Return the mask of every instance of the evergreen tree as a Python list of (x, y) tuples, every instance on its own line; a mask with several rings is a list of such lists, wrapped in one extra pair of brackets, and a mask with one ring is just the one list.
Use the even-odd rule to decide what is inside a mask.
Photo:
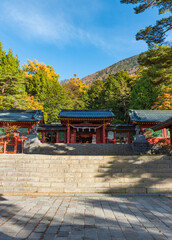
[(165, 86), (168, 87), (172, 85), (172, 46), (154, 46), (154, 48), (140, 55), (138, 59), (139, 64), (147, 68), (147, 75), (152, 78), (152, 82), (153, 81), (155, 85), (159, 85), (159, 87), (164, 88)]
[(31, 107), (33, 110), (34, 106), (41, 107), (37, 101), (33, 98), (30, 98), (30, 97), (26, 95), (25, 88), (25, 81), (24, 74), (21, 68), (20, 67), (19, 61), (17, 56), (14, 56), (12, 51), (10, 48), (7, 55), (3, 49), (1, 42), (0, 44), (0, 109), (10, 109), (11, 107), (17, 109), (26, 109), (30, 107)]
[(123, 71), (121, 71), (112, 76), (110, 76), (106, 79), (105, 84), (105, 88), (103, 93), (104, 97), (104, 100), (106, 108), (112, 109), (116, 116), (115, 121), (118, 122), (126, 122), (127, 120), (127, 115), (129, 106), (129, 102), (131, 93), (131, 87), (130, 83), (132, 80), (130, 76), (127, 72)]
[(105, 85), (104, 81), (100, 80), (96, 80), (90, 87), (88, 91), (88, 100), (87, 105), (89, 109), (100, 109), (104, 108), (104, 98), (103, 94), (104, 86)]
[(131, 109), (147, 109), (147, 110), (151, 109), (152, 106), (156, 100), (159, 94), (160, 90), (159, 88), (154, 85), (152, 80), (147, 74), (145, 70), (144, 72), (143, 70), (142, 75), (135, 85), (132, 90), (129, 107)]
[[(168, 16), (170, 17), (159, 19), (154, 26), (150, 25), (144, 29), (140, 30), (137, 34), (136, 36), (136, 40), (145, 40), (148, 45), (151, 46), (154, 44), (161, 44), (165, 41), (166, 37), (166, 33), (172, 29), (172, 16)], [(136, 14), (138, 14), (145, 11), (147, 9), (153, 7), (157, 7), (159, 10), (159, 14), (163, 14), (167, 12), (172, 12), (172, 1), (170, 0), (121, 0), (121, 3), (132, 4), (137, 4), (137, 5), (134, 9)]]

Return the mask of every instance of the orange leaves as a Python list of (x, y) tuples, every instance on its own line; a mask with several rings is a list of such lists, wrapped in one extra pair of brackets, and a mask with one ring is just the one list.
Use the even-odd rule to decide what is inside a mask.
[(158, 96), (157, 100), (152, 108), (152, 109), (157, 110), (172, 110), (172, 88), (166, 88), (163, 93), (162, 95)]
[(46, 73), (47, 78), (51, 79), (55, 79), (57, 80), (59, 79), (59, 75), (56, 74), (53, 67), (49, 65), (45, 65), (44, 63), (39, 63), (36, 59), (33, 61), (27, 60), (28, 64), (25, 63), (23, 67), (23, 68), (25, 75), (26, 78), (30, 78), (39, 71)]

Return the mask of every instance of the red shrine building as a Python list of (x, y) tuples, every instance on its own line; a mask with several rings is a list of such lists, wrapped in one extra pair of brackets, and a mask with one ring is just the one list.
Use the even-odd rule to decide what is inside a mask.
[(46, 133), (50, 133), (51, 131), (51, 142), (53, 142), (53, 140), (57, 143), (61, 142), (68, 143), (106, 143), (106, 127), (110, 125), (115, 116), (112, 112), (111, 110), (65, 110), (65, 109), (60, 112), (59, 117), (60, 122), (61, 120), (61, 124), (41, 125), (38, 130), (38, 132), (42, 132), (42, 142), (44, 143), (46, 139)]
[[(92, 144), (107, 143), (126, 143), (130, 144), (133, 140), (133, 136), (135, 136), (135, 129), (136, 125), (139, 125), (142, 132), (146, 137), (150, 144), (170, 144), (170, 138), (172, 143), (172, 110), (129, 110), (129, 119), (128, 124), (111, 124), (115, 117), (112, 111), (107, 109), (95, 110), (70, 110), (62, 109), (58, 117), (60, 121), (59, 123), (44, 124), (43, 112), (39, 110), (25, 111), (27, 110), (16, 110), (12, 109), (10, 110), (4, 110), (0, 111), (0, 152), (11, 152), (10, 144), (15, 147), (12, 152), (17, 152), (17, 146), (25, 140), (30, 132), (37, 132), (42, 143), (88, 143)], [(9, 142), (8, 136), (5, 136), (3, 130), (4, 126), (16, 126), (16, 130), (13, 132), (13, 136)]]
[(135, 126), (139, 125), (142, 132), (146, 137), (150, 144), (162, 144), (170, 142), (170, 133), (168, 129), (164, 128), (156, 132), (151, 128), (169, 119), (172, 115), (172, 110), (129, 110), (129, 120), (128, 124), (111, 124), (115, 116), (111, 110), (101, 109), (103, 110), (67, 110), (63, 109), (59, 115), (59, 119), (62, 123), (48, 124), (43, 124), (39, 126), (38, 131), (41, 135), (41, 139), (42, 143), (46, 142), (55, 143), (117, 143), (126, 143), (130, 144), (133, 140), (133, 136), (135, 135)]
[(155, 131), (157, 131), (165, 129), (169, 129), (170, 135), (170, 148), (172, 151), (172, 117), (170, 118), (169, 119), (165, 121), (160, 124), (157, 125), (151, 128)]
[(40, 110), (19, 110), (11, 109), (9, 110), (0, 110), (0, 153), (17, 153), (18, 149), (19, 149), (20, 145), (23, 145), (23, 142), (27, 139), (27, 135), (32, 131), (36, 131), (35, 127), (44, 122), (43, 117), (43, 112)]
[[(134, 126), (139, 125), (141, 130), (146, 137), (150, 144), (169, 144), (170, 142), (170, 131), (169, 124), (165, 124), (167, 120), (172, 117), (172, 110), (131, 110), (129, 111), (130, 123), (136, 125)], [(155, 126), (159, 126), (159, 123), (161, 127), (157, 127)]]

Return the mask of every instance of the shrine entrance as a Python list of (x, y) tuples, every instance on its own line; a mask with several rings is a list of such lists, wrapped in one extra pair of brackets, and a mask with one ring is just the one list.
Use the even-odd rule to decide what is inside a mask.
[(81, 129), (79, 129), (76, 133), (76, 143), (93, 143), (95, 139), (96, 135), (95, 131), (87, 129), (84, 129), (84, 131)]

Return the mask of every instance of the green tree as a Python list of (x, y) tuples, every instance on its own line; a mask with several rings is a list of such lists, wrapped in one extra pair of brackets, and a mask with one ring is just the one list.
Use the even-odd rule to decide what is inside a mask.
[(10, 109), (11, 107), (17, 109), (34, 109), (34, 105), (35, 107), (39, 107), (40, 106), (38, 101), (32, 97), (32, 98), (28, 96), (27, 95), (25, 91), (25, 81), (24, 74), (21, 68), (20, 67), (19, 61), (17, 56), (14, 56), (12, 51), (10, 48), (7, 55), (3, 49), (1, 42), (0, 45), (0, 109)]
[(159, 94), (160, 90), (159, 88), (154, 85), (152, 79), (148, 76), (146, 71), (144, 71), (143, 70), (142, 75), (135, 85), (132, 90), (129, 107), (129, 109), (151, 109), (152, 106), (156, 100)]
[(58, 115), (61, 109), (64, 108), (71, 108), (71, 105), (69, 97), (62, 87), (59, 82), (59, 75), (57, 75), (52, 67), (48, 65), (47, 66), (43, 63), (38, 63), (37, 60), (32, 61), (28, 60), (28, 64), (25, 64), (23, 68), (25, 73), (26, 81), (26, 90), (28, 94), (33, 96), (38, 99), (43, 103), (45, 117), (45, 121), (48, 123), (53, 122), (57, 122), (58, 120)]
[(108, 76), (104, 81), (100, 80), (95, 81), (88, 91), (89, 98), (89, 102), (88, 107), (91, 108), (99, 109), (103, 109), (105, 108), (110, 109), (114, 112), (116, 116), (115, 118), (115, 122), (122, 123), (126, 121), (127, 119), (127, 115), (131, 90), (131, 85), (132, 79), (128, 73), (124, 71), (119, 72), (112, 76), (112, 75)]
[(154, 48), (140, 55), (138, 59), (139, 64), (147, 68), (147, 75), (152, 78), (152, 82), (153, 81), (155, 85), (159, 85), (159, 87), (168, 87), (172, 85), (172, 46), (154, 46)]
[(96, 80), (90, 87), (88, 91), (88, 100), (87, 105), (89, 109), (103, 109), (104, 107), (104, 98), (103, 94), (104, 86), (105, 85), (104, 81), (100, 80)]
[(73, 109), (82, 109), (86, 108), (86, 103), (88, 95), (87, 96), (88, 87), (83, 83), (82, 82), (80, 78), (79, 79), (75, 73), (73, 77), (68, 80), (64, 82), (63, 83), (62, 85), (65, 91), (68, 95), (70, 98), (71, 104)]
[(115, 121), (118, 122), (126, 122), (127, 120), (127, 118), (129, 103), (131, 92), (131, 87), (130, 83), (132, 79), (128, 73), (124, 71), (120, 71), (113, 76), (109, 76), (106, 80), (105, 83), (105, 89), (103, 93), (104, 97), (104, 100), (106, 108), (112, 109), (116, 116)]
[[(159, 19), (154, 26), (150, 25), (145, 28), (146, 29), (141, 29), (136, 35), (136, 40), (145, 40), (148, 45), (151, 46), (154, 44), (161, 44), (165, 41), (167, 34), (167, 32), (171, 30), (172, 28), (172, 16), (168, 16), (170, 17)], [(170, 0), (121, 0), (121, 3), (132, 4), (137, 4), (137, 5), (134, 9), (136, 14), (138, 14), (145, 11), (147, 9), (153, 7), (157, 7), (159, 10), (159, 14), (163, 14), (167, 12), (172, 12), (172, 1)]]

